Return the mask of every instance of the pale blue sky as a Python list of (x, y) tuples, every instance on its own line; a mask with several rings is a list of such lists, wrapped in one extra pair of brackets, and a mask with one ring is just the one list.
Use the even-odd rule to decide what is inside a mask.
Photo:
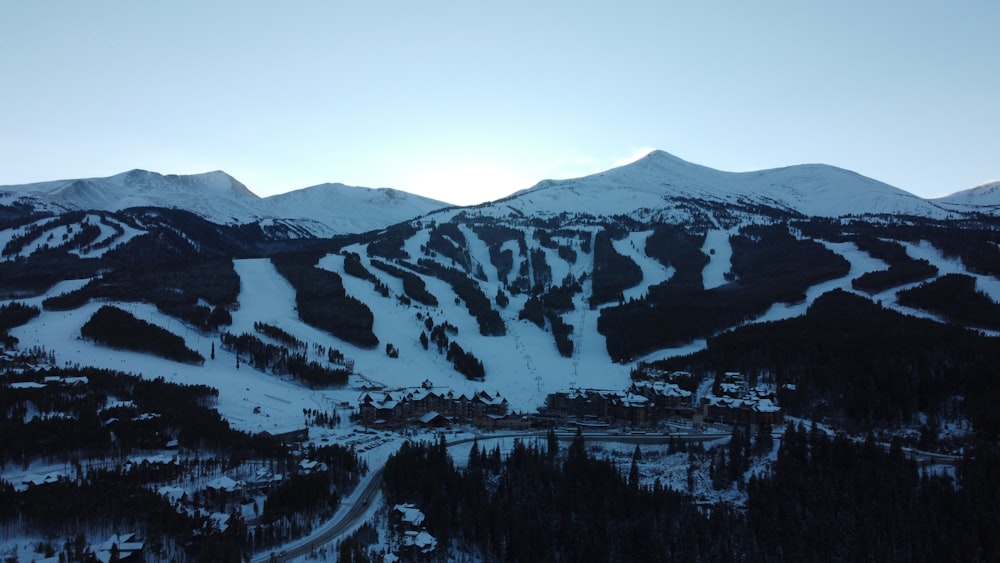
[(109, 175), (136, 167), (174, 174), (224, 169), (261, 196), (328, 182), (401, 189), (463, 205), (498, 198), (544, 179), (574, 177), (605, 169), (654, 147), (717, 169), (742, 171), (818, 161), (847, 168), (926, 197), (936, 197), (1000, 178), (1000, 8), (998, 0), (761, 1), (432, 1), (102, 1), (0, 0), (0, 184)]

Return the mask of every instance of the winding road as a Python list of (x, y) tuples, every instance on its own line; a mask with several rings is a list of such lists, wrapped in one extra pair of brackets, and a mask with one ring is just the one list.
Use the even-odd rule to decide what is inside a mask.
[[(370, 508), (376, 504), (381, 492), (382, 476), (384, 465), (372, 471), (364, 485), (354, 491), (349, 499), (345, 499), (344, 506), (349, 507), (334, 519), (324, 524), (307, 536), (291, 542), (283, 547), (254, 555), (251, 561), (255, 563), (282, 563), (297, 557), (305, 556), (317, 548), (330, 543), (354, 528), (362, 522)], [(678, 439), (691, 442), (708, 441), (730, 437), (730, 432), (718, 433), (665, 435), (661, 434), (631, 434), (583, 433), (585, 441), (615, 442), (619, 443), (664, 445)], [(481, 442), (489, 440), (521, 438), (543, 438), (547, 436), (547, 432), (517, 433), (477, 435), (447, 443), (448, 448), (470, 443), (477, 439)], [(575, 436), (575, 432), (557, 432), (556, 436), (561, 441), (571, 441)]]

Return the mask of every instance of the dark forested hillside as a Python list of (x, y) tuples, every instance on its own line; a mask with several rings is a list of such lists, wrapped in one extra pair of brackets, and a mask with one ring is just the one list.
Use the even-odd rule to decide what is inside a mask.
[(991, 561), (1000, 555), (1000, 544), (988, 530), (1000, 524), (1000, 510), (995, 503), (1000, 484), (990, 466), (998, 460), (996, 444), (980, 444), (963, 463), (960, 479), (919, 473), (915, 464), (904, 457), (897, 443), (887, 451), (871, 441), (860, 443), (789, 425), (785, 430), (772, 472), (751, 476), (746, 486), (748, 501), (745, 511), (722, 504), (701, 508), (685, 493), (639, 483), (634, 473), (623, 475), (613, 463), (591, 457), (580, 435), (564, 450), (551, 435), (546, 445), (518, 442), (507, 455), (474, 445), (466, 467), (455, 467), (443, 444), (406, 444), (388, 461), (384, 474), (384, 492), (389, 503), (413, 502), (427, 514), (426, 528), (446, 547), (437, 553), (457, 552), (476, 554), (484, 560), (537, 562), (560, 561), (626, 562), (641, 561), (829, 561), (833, 560), (926, 561)]
[(642, 280), (642, 272), (638, 265), (630, 258), (619, 254), (614, 248), (612, 243), (613, 233), (604, 228), (594, 238), (594, 265), (592, 277), (592, 293), (589, 304), (593, 307), (606, 303), (623, 301), (622, 292), (639, 284)]
[(987, 295), (976, 288), (976, 279), (970, 276), (961, 274), (949, 274), (907, 290), (899, 292), (898, 297), (900, 304), (936, 313), (953, 322), (987, 329), (1000, 330), (1000, 306)]
[[(785, 225), (746, 227), (739, 236), (732, 237), (732, 283), (708, 291), (692, 280), (692, 270), (698, 267), (698, 260), (680, 255), (672, 261), (679, 273), (664, 283), (651, 287), (647, 298), (603, 309), (599, 320), (598, 329), (606, 338), (608, 352), (615, 361), (625, 361), (658, 348), (680, 345), (747, 321), (763, 313), (774, 303), (795, 303), (805, 299), (805, 291), (814, 284), (846, 275), (849, 270), (848, 261), (813, 240), (793, 238)], [(693, 242), (681, 240), (682, 247), (690, 249)], [(662, 259), (669, 258), (659, 250)]]
[(853, 294), (836, 290), (816, 300), (804, 317), (749, 326), (710, 338), (707, 350), (685, 357), (666, 360), (659, 364), (666, 369), (679, 369), (718, 374), (732, 370), (773, 379), (778, 385), (781, 404), (791, 414), (816, 419), (829, 419), (855, 430), (912, 423), (920, 412), (943, 418), (968, 416), (979, 430), (991, 436), (1000, 435), (1000, 418), (994, 406), (1000, 398), (995, 383), (995, 367), (1000, 361), (1000, 339), (983, 336), (964, 329), (899, 314)]
[(228, 309), (236, 304), (240, 286), (240, 281), (230, 259), (211, 258), (207, 259), (162, 264), (146, 268), (115, 270), (93, 279), (77, 290), (50, 297), (43, 301), (43, 306), (49, 310), (67, 310), (76, 308), (93, 299), (103, 299), (153, 303), (164, 313), (179, 318), (202, 330), (216, 330), (231, 323), (231, 316)]
[(183, 338), (160, 327), (136, 318), (128, 312), (113, 306), (103, 306), (80, 328), (81, 336), (107, 346), (117, 348), (149, 353), (180, 362), (193, 363), (204, 363), (204, 357), (199, 353), (187, 347)]
[(347, 294), (339, 274), (315, 267), (320, 256), (316, 254), (285, 254), (275, 256), (271, 259), (280, 274), (286, 278), (296, 290), (296, 301), (298, 314), (303, 321), (328, 332), (338, 338), (365, 348), (374, 348), (379, 342), (372, 330), (374, 317), (370, 309), (362, 302)]

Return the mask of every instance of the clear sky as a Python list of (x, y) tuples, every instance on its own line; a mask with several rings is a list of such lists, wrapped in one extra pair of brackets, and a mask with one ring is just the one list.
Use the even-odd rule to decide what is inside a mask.
[(820, 161), (853, 170), (925, 197), (937, 197), (1000, 178), (1000, 3), (996, 0), (896, 0), (502, 1), (146, 1), (0, 0), (0, 184), (110, 175), (134, 168), (181, 174), (223, 169), (263, 196), (328, 182), (402, 189), (461, 205), (496, 199), (544, 179), (575, 177), (606, 169), (654, 148), (721, 170), (744, 171)]

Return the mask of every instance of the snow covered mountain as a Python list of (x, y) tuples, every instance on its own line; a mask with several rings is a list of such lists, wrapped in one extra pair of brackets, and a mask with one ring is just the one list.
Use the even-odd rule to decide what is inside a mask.
[[(1000, 301), (1000, 229), (981, 215), (999, 191), (995, 184), (932, 202), (835, 166), (805, 165), (747, 173), (721, 172), (657, 151), (634, 163), (580, 179), (546, 181), (496, 202), (461, 209), (395, 190), (325, 184), (262, 199), (223, 172), (177, 177), (136, 170), (109, 178), (42, 183), (0, 189), (0, 296), (0, 300), (29, 297), (58, 317), (85, 301), (90, 312), (101, 301), (152, 302), (151, 321), (212, 302), (214, 293), (187, 295), (185, 304), (167, 303), (159, 280), (139, 294), (126, 273), (210, 261), (236, 264), (241, 288), (265, 278), (260, 290), (214, 306), (252, 312), (261, 298), (269, 303), (259, 319), (287, 331), (308, 343), (333, 339), (367, 377), (390, 386), (414, 384), (433, 374), (457, 388), (474, 388), (481, 383), (461, 354), (442, 354), (419, 336), (441, 325), (466, 354), (482, 362), (486, 382), (496, 382), (519, 408), (532, 408), (550, 391), (572, 384), (606, 388), (626, 382), (630, 362), (682, 354), (716, 334), (748, 324), (800, 316), (817, 297), (839, 288), (908, 312), (896, 293), (953, 273), (971, 278), (972, 288)], [(301, 252), (292, 274), (323, 280), (306, 289), (292, 288), (268, 263), (247, 261), (292, 250)], [(322, 329), (304, 320), (311, 307), (296, 302), (298, 292), (316, 296), (331, 291), (315, 307), (338, 303), (348, 312)], [(68, 301), (60, 294), (87, 281), (91, 287)], [(391, 361), (373, 342), (397, 351)], [(990, 329), (978, 319), (965, 319), (966, 325)], [(323, 336), (329, 326), (349, 333)], [(53, 337), (40, 331), (37, 342)], [(338, 233), (351, 236), (316, 239)], [(177, 286), (177, 295), (193, 291)]]
[(567, 180), (547, 180), (497, 203), (492, 212), (499, 214), (557, 214), (565, 212), (607, 216), (624, 214), (671, 222), (688, 220), (701, 212), (716, 216), (721, 208), (731, 211), (754, 213), (773, 213), (820, 217), (890, 214), (935, 218), (950, 218), (954, 213), (936, 203), (850, 171), (822, 164), (809, 164), (761, 171), (737, 173), (721, 171), (688, 162), (662, 151), (655, 151), (633, 163), (585, 177)]
[(210, 220), (222, 224), (236, 221), (254, 212), (260, 199), (242, 184), (224, 172), (218, 171), (192, 175), (163, 175), (153, 172), (137, 169), (104, 178), (62, 180), (11, 186), (0, 186), (0, 201), (9, 204), (16, 202), (34, 204), (38, 207), (53, 211), (89, 210), (116, 211), (134, 207), (156, 207), (189, 209)]
[(957, 192), (953, 194), (934, 200), (938, 204), (957, 211), (972, 212), (981, 212), (995, 215), (1000, 213), (1000, 180), (983, 184), (974, 188)]
[(373, 230), (415, 217), (449, 204), (388, 188), (376, 189), (352, 187), (339, 184), (325, 184), (264, 198), (259, 197), (234, 178), (221, 171), (190, 175), (165, 175), (143, 170), (133, 170), (110, 177), (55, 181), (0, 187), (0, 205), (22, 204), (36, 209), (58, 213), (69, 211), (120, 211), (131, 208), (152, 207), (187, 210), (215, 224), (228, 225), (258, 223), (265, 227), (281, 225), (283, 231), (295, 236), (322, 237)]
[(927, 200), (881, 182), (844, 169), (820, 164), (808, 164), (751, 172), (726, 172), (691, 163), (662, 151), (654, 151), (639, 161), (600, 173), (570, 180), (546, 180), (501, 200), (459, 210), (446, 203), (389, 188), (373, 189), (326, 183), (261, 199), (233, 177), (220, 171), (191, 175), (165, 175), (137, 169), (110, 177), (55, 181), (0, 187), (0, 205), (19, 205), (55, 213), (70, 211), (119, 211), (140, 206), (186, 210), (219, 225), (257, 224), (280, 237), (324, 237), (375, 230), (431, 213), (447, 210), (445, 217), (461, 212), (485, 217), (579, 215), (602, 217), (621, 215), (676, 224), (705, 221), (713, 225), (731, 226), (751, 217), (831, 217), (873, 215), (911, 216), (942, 220), (978, 213), (995, 214), (1000, 208), (1000, 183), (989, 184), (937, 200)]
[(311, 231), (316, 236), (330, 236), (337, 234), (365, 232), (386, 227), (449, 206), (449, 204), (414, 194), (390, 188), (369, 188), (348, 186), (340, 183), (327, 183), (264, 198), (261, 202), (271, 217), (280, 217), (286, 222), (293, 222), (300, 225), (315, 224)]
[[(440, 416), (502, 428), (582, 422), (596, 430), (596, 422), (650, 428), (650, 441), (690, 431), (698, 440), (731, 436), (704, 430), (710, 409), (728, 402), (744, 421), (777, 413), (864, 429), (884, 424), (915, 445), (928, 440), (953, 453), (962, 451), (961, 432), (991, 424), (1000, 430), (994, 372), (1000, 355), (1000, 183), (929, 201), (848, 171), (820, 164), (745, 173), (721, 172), (656, 151), (638, 162), (584, 178), (546, 181), (496, 202), (461, 209), (394, 190), (325, 184), (263, 199), (223, 172), (174, 177), (136, 170), (108, 178), (50, 182), (0, 189), (0, 392), (38, 393), (6, 423), (60, 437), (49, 421), (72, 425), (86, 418), (36, 399), (47, 386), (90, 386), (80, 371), (89, 367), (215, 389), (204, 396), (234, 430), (309, 437), (308, 453), (339, 443), (376, 469), (400, 447), (441, 433), (439, 417), (411, 409), (417, 400)], [(175, 458), (180, 432), (160, 426), (161, 408), (143, 410), (116, 392), (95, 400), (90, 423), (122, 453), (120, 438), (141, 427), (156, 434), (152, 445)], [(742, 486), (715, 486), (716, 463), (737, 450), (717, 448), (644, 457), (672, 487), (730, 503)], [(53, 482), (74, 483), (72, 466), (49, 453), (28, 462), (9, 463), (0, 478), (25, 488)], [(271, 502), (263, 487), (278, 481), (254, 456), (217, 470), (229, 479), (254, 476), (255, 503)], [(223, 496), (205, 474), (167, 491), (216, 505)], [(26, 375), (23, 353), (71, 376)], [(745, 390), (723, 390), (722, 375), (735, 369), (747, 377)], [(258, 516), (241, 493), (231, 497), (249, 520)], [(748, 404), (752, 376), (767, 398)], [(116, 341), (93, 336), (97, 330), (125, 336)], [(596, 399), (579, 417), (569, 407)], [(316, 467), (315, 460), (301, 460), (302, 475)], [(275, 558), (265, 549), (254, 561)], [(487, 409), (505, 405), (508, 416)]]

